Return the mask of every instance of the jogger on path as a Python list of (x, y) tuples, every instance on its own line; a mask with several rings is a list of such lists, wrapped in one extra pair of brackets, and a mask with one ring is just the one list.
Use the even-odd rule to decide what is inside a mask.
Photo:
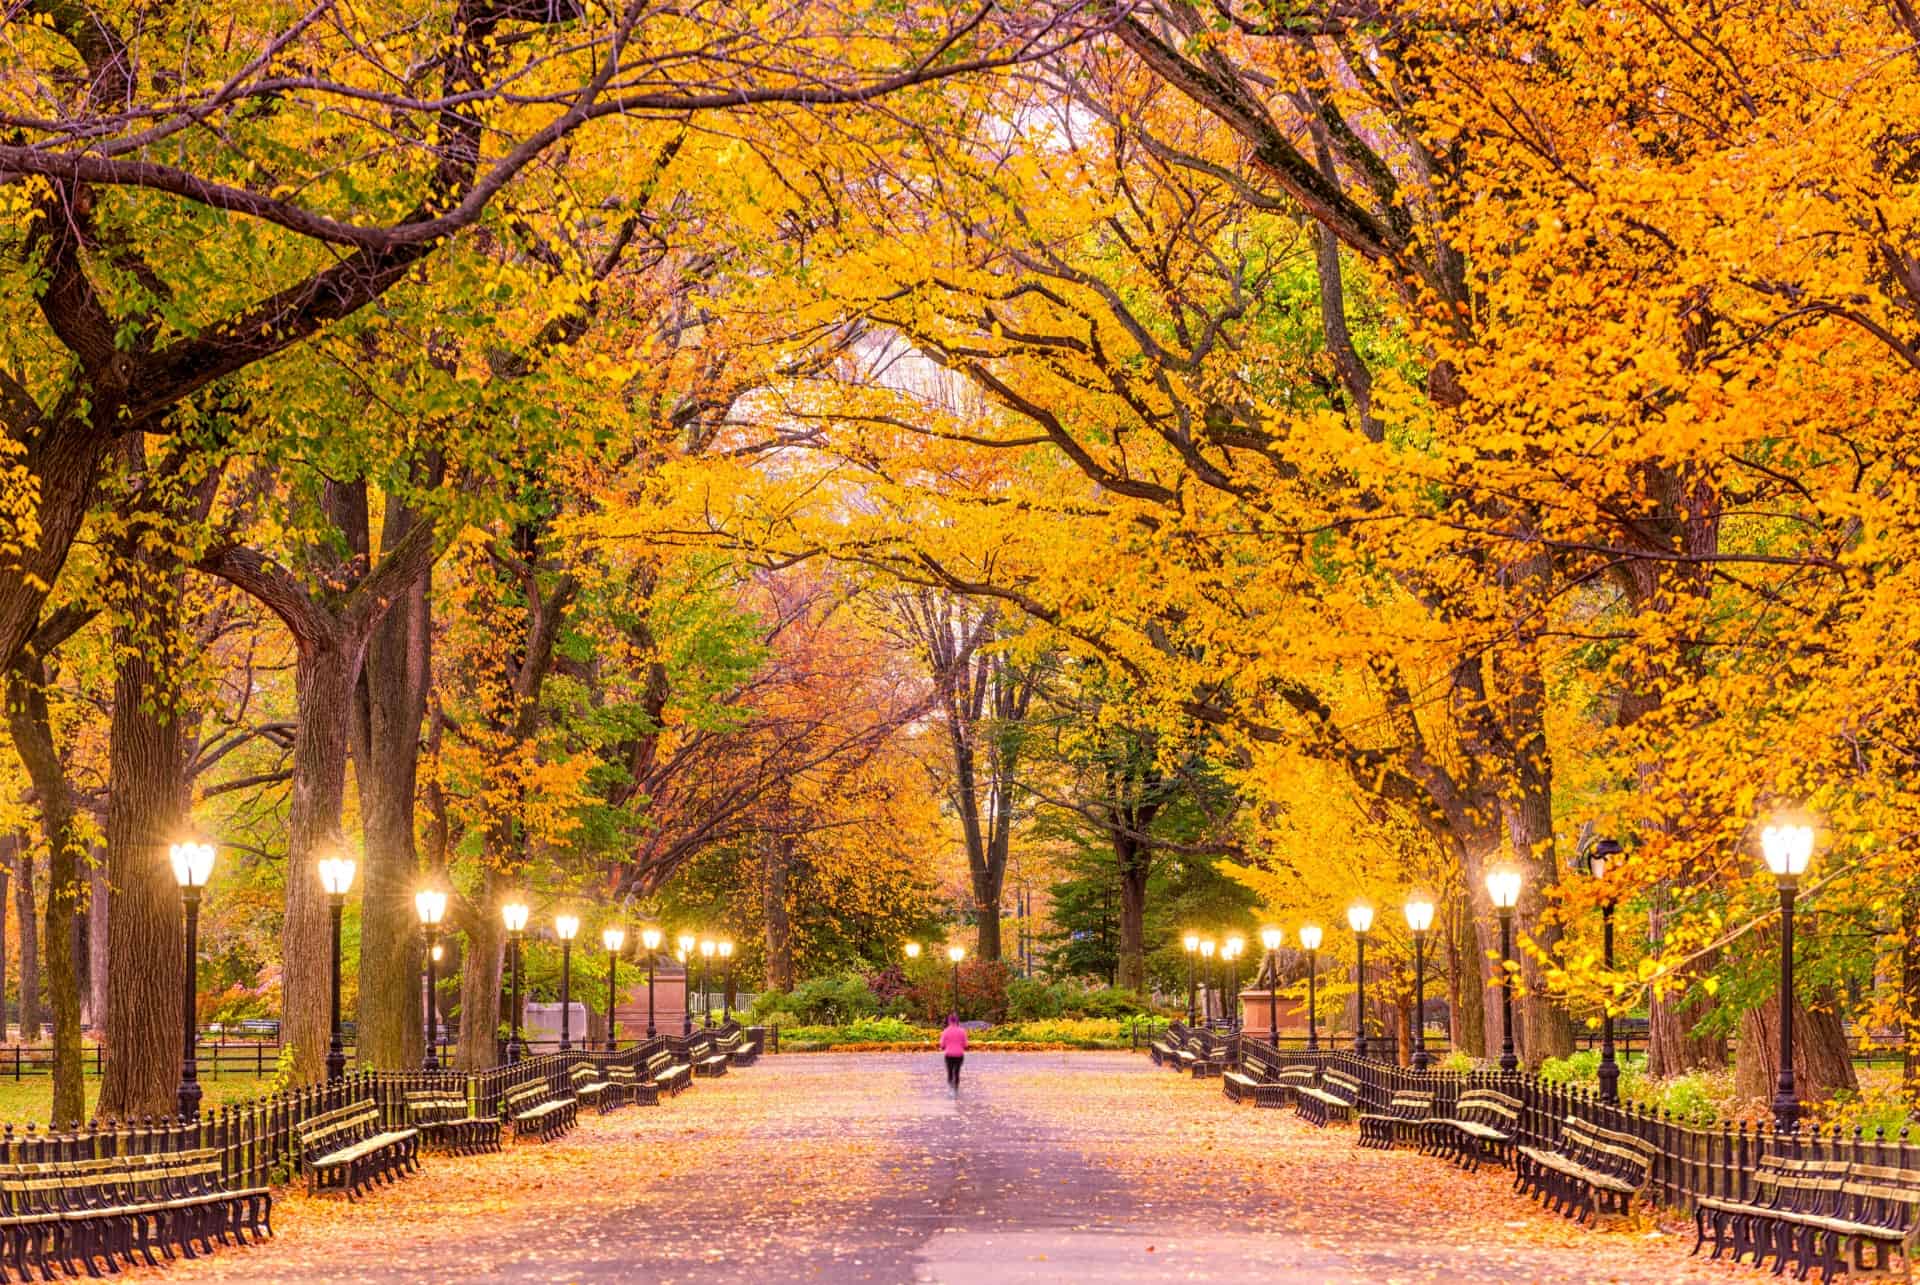
[(938, 1040), (945, 1057), (948, 1082), (951, 1090), (957, 1094), (960, 1074), (968, 1042), (967, 1031), (960, 1023), (958, 1016), (950, 1013), (948, 1023)]

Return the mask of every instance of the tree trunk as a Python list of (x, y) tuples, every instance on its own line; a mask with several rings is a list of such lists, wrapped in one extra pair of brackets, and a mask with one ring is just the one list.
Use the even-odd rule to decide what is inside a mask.
[[(416, 995), (422, 966), (418, 928), (412, 897), (419, 877), (414, 822), (418, 766), (431, 660), (430, 571), (421, 575), (372, 629), (359, 682), (354, 745), (355, 780), (364, 835), (357, 1056), (361, 1065), (382, 1069), (412, 1068), (420, 1063), (424, 1049), (423, 1014)], [(381, 553), (387, 557), (422, 517), (402, 503), (388, 501)], [(358, 497), (358, 531), (365, 531), (365, 487), (341, 494)]]
[(35, 890), (34, 857), (30, 842), (19, 841), (13, 875), (16, 922), (18, 926), (20, 959), (19, 982), (19, 1037), (22, 1042), (34, 1042), (40, 1038), (42, 1024), (38, 908)]
[(7, 703), (10, 729), (16, 750), (28, 772), (38, 799), (49, 855), (44, 935), (47, 982), (54, 1024), (51, 1120), (57, 1127), (81, 1121), (86, 1114), (80, 1044), (80, 981), (75, 950), (76, 921), (84, 895), (84, 840), (77, 830), (78, 813), (54, 736), (46, 694), (47, 674), (43, 660), (29, 647), (8, 674)]
[(1548, 1057), (1568, 1057), (1574, 1049), (1572, 1016), (1549, 994), (1544, 971), (1532, 952), (1523, 949), (1519, 937), (1524, 931), (1551, 957), (1563, 936), (1559, 923), (1544, 914), (1551, 905), (1550, 893), (1557, 880), (1550, 794), (1543, 783), (1520, 792), (1519, 797), (1503, 801), (1502, 807), (1512, 848), (1526, 875), (1515, 917), (1514, 953), (1520, 962), (1525, 995), (1515, 994), (1516, 1040), (1524, 1066), (1533, 1071)]
[(770, 990), (791, 991), (795, 981), (789, 897), (791, 865), (794, 839), (791, 834), (784, 833), (764, 839), (763, 916), (765, 922), (767, 983)]
[(108, 952), (117, 972), (107, 996), (107, 1058), (98, 1111), (101, 1116), (125, 1119), (173, 1113), (182, 1052), (183, 922), (180, 895), (166, 860), (168, 844), (180, 834), (186, 811), (185, 749), (170, 687), (161, 681), (153, 662), (177, 642), (172, 624), (181, 579), (143, 568), (135, 581), (149, 587), (137, 609), (149, 628), (163, 631), (157, 640), (124, 626), (115, 631), (116, 674), (110, 728), (107, 845), (109, 887)]
[(1000, 960), (1002, 948), (1000, 905), (1000, 881), (989, 873), (975, 872), (973, 881), (977, 922), (976, 957), (984, 961)]
[(1150, 852), (1132, 837), (1116, 835), (1113, 840), (1119, 877), (1120, 897), (1118, 933), (1117, 975), (1119, 988), (1144, 992), (1146, 987), (1145, 954), (1145, 923), (1147, 888), (1151, 862)]
[(481, 907), (468, 929), (461, 983), (461, 1017), (459, 1037), (453, 1057), (454, 1068), (464, 1071), (478, 1071), (499, 1063), (498, 1034), (504, 1005), (501, 993), (505, 952), (505, 930), (503, 921), (492, 908), (498, 905), (507, 883), (504, 877), (497, 875), (490, 862), (483, 877)]
[(291, 1080), (296, 1085), (321, 1081), (330, 1037), (330, 924), (327, 900), (316, 872), (317, 861), (329, 850), (340, 845), (352, 703), (360, 659), (358, 649), (333, 632), (329, 637), (300, 639), (294, 668), (298, 725), (294, 740), (282, 952), (282, 1042), (291, 1047)]
[[(1725, 1034), (1696, 1034), (1697, 1025), (1714, 1011), (1717, 1003), (1703, 992), (1653, 993), (1649, 1003), (1648, 1075), (1659, 1079), (1701, 1069), (1726, 1067), (1730, 1051)], [(1658, 893), (1649, 914), (1649, 938), (1656, 948), (1662, 943), (1667, 912), (1663, 892)], [(1688, 967), (1685, 976), (1710, 974), (1717, 961), (1717, 951)]]
[[(1822, 995), (1819, 1009), (1809, 1009), (1796, 995), (1794, 1014), (1794, 1067), (1796, 1094), (1803, 1101), (1825, 1099), (1840, 1091), (1859, 1091), (1845, 1035), (1831, 992)], [(1771, 1098), (1775, 1092), (1779, 1067), (1779, 999), (1776, 992), (1742, 1016), (1735, 1065), (1736, 1093), (1743, 1098)]]
[(1449, 909), (1448, 954), (1449, 961), (1447, 985), (1449, 994), (1450, 1040), (1454, 1049), (1480, 1059), (1487, 1054), (1487, 1027), (1482, 984), (1483, 960), (1479, 952), (1479, 939), (1470, 899), (1463, 896), (1455, 898)]
[(89, 1014), (95, 1042), (105, 1045), (111, 955), (109, 942), (110, 898), (106, 852), (104, 846), (96, 846), (90, 858), (87, 927), (88, 934)]
[(6, 962), (10, 957), (6, 948), (6, 916), (4, 912), (5, 901), (18, 853), (19, 841), (17, 833), (0, 833), (0, 1042), (4, 1042), (6, 1021)]

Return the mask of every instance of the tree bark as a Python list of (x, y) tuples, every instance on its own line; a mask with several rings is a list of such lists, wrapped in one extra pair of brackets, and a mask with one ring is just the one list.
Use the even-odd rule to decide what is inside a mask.
[(763, 918), (765, 924), (767, 983), (770, 990), (791, 991), (795, 981), (789, 891), (794, 837), (790, 834), (782, 833), (763, 838)]
[(37, 794), (49, 855), (44, 934), (47, 983), (53, 1020), (53, 1058), (51, 1119), (58, 1127), (82, 1120), (85, 1111), (80, 1044), (80, 982), (75, 949), (77, 918), (84, 895), (84, 840), (77, 830), (78, 812), (55, 740), (46, 692), (48, 677), (43, 658), (30, 646), (21, 653), (8, 675), (7, 706), (12, 739)]
[[(1796, 995), (1794, 1014), (1794, 1066), (1796, 1094), (1802, 1101), (1825, 1099), (1840, 1091), (1859, 1091), (1844, 1031), (1831, 993), (1826, 993), (1818, 1008), (1809, 1009)], [(1775, 1091), (1779, 1067), (1779, 996), (1775, 993), (1742, 1016), (1735, 1065), (1735, 1085), (1739, 1097), (1771, 1098)]]
[[(1549, 994), (1544, 971), (1532, 952), (1522, 949), (1518, 935), (1524, 930), (1551, 958), (1563, 935), (1558, 923), (1545, 915), (1557, 877), (1549, 793), (1543, 788), (1526, 788), (1518, 798), (1502, 803), (1512, 849), (1526, 873), (1521, 899), (1515, 911), (1515, 953), (1521, 962), (1520, 980), (1524, 982), (1525, 995), (1515, 994), (1516, 1040), (1524, 1066), (1532, 1071), (1549, 1057), (1566, 1057), (1574, 1051), (1572, 1016)], [(1543, 746), (1536, 752), (1544, 758)]]
[(291, 1047), (292, 1083), (314, 1083), (323, 1078), (330, 1033), (330, 919), (327, 899), (315, 871), (321, 855), (342, 845), (340, 822), (344, 801), (352, 701), (359, 665), (359, 649), (337, 635), (306, 641), (296, 652), (295, 681), (298, 726), (294, 737), (282, 949), (282, 1042)]
[[(1692, 993), (1654, 993), (1649, 1002), (1648, 1074), (1659, 1079), (1705, 1068), (1724, 1068), (1729, 1061), (1728, 1037), (1721, 1033), (1705, 1034), (1695, 1033), (1700, 1022), (1713, 1013), (1717, 1005), (1713, 998), (1696, 991)], [(1657, 949), (1663, 940), (1667, 912), (1664, 889), (1658, 889), (1649, 912), (1649, 939)], [(1703, 975), (1712, 972), (1718, 953), (1714, 952), (1688, 968), (1684, 976)]]
[(1470, 898), (1462, 896), (1455, 899), (1450, 908), (1448, 941), (1449, 963), (1447, 981), (1450, 1011), (1450, 1038), (1453, 1048), (1476, 1058), (1486, 1057), (1488, 1049), (1484, 992), (1481, 981), (1485, 966)]
[[(353, 753), (364, 843), (359, 964), (358, 1059), (362, 1065), (384, 1070), (418, 1066), (424, 1051), (423, 1014), (415, 998), (421, 967), (419, 934), (412, 897), (419, 876), (414, 823), (418, 765), (431, 662), (430, 569), (413, 582), (371, 631), (357, 695)], [(388, 558), (416, 525), (428, 519), (394, 499), (388, 501), (382, 537), (381, 555)], [(342, 491), (348, 503), (357, 503), (357, 547), (365, 553), (366, 503), (364, 486)]]
[(1145, 947), (1145, 915), (1151, 856), (1142, 844), (1129, 836), (1115, 835), (1114, 845), (1120, 885), (1119, 936), (1117, 983), (1120, 988), (1142, 992), (1146, 990)]
[(105, 846), (96, 846), (90, 858), (87, 927), (88, 934), (89, 1018), (96, 1042), (105, 1047), (111, 958), (109, 943), (110, 899)]
[(0, 1041), (5, 1039), (6, 1013), (6, 962), (10, 957), (6, 947), (6, 919), (4, 908), (19, 845), (18, 833), (0, 833)]
[(34, 857), (31, 845), (24, 841), (18, 841), (13, 876), (16, 921), (18, 928), (20, 957), (18, 1022), (21, 1042), (33, 1042), (39, 1039), (42, 1025), (38, 909), (35, 887)]
[(461, 981), (461, 1015), (459, 1039), (452, 1059), (455, 1069), (475, 1072), (499, 1063), (498, 1035), (504, 1003), (501, 993), (505, 947), (505, 925), (495, 909), (504, 893), (507, 881), (489, 865), (483, 874), (481, 899), (466, 933), (468, 941)]
[(181, 576), (146, 564), (135, 572), (136, 612), (158, 636), (123, 625), (115, 630), (116, 672), (110, 730), (107, 841), (109, 886), (108, 953), (118, 973), (107, 995), (107, 1058), (98, 1111), (101, 1116), (125, 1119), (172, 1114), (180, 1071), (184, 964), (183, 919), (180, 894), (167, 865), (167, 847), (181, 832), (187, 810), (186, 749), (171, 688), (157, 673), (153, 659), (177, 642), (175, 620)]

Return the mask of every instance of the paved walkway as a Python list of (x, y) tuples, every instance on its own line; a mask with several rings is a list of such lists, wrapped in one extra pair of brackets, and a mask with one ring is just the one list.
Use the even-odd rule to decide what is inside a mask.
[(563, 1142), (510, 1146), (507, 1156), (427, 1160), (421, 1173), (355, 1204), (290, 1196), (276, 1211), (276, 1240), (145, 1275), (172, 1281), (930, 1282), (988, 1285), (1096, 1281), (1417, 1282), (1745, 1282), (1759, 1273), (1687, 1258), (1692, 1237), (1646, 1223), (1598, 1232), (1574, 1226), (1512, 1196), (1498, 1173), (1465, 1176), (1431, 1157), (1354, 1148), (1351, 1129), (1312, 1130), (1287, 1113), (1232, 1107), (1213, 1081), (1196, 1084), (1127, 1054), (975, 1054), (958, 1100), (948, 1096), (937, 1056), (877, 1054), (776, 1056), (658, 1107), (589, 1118)]

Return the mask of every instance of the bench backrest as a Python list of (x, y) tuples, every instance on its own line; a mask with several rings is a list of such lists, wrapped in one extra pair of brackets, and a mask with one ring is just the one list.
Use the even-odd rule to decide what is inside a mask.
[(646, 1063), (650, 1076), (658, 1073), (673, 1064), (673, 1054), (669, 1050), (662, 1048), (647, 1057)]
[(1632, 1135), (1604, 1129), (1569, 1114), (1564, 1123), (1560, 1149), (1579, 1161), (1626, 1181), (1641, 1185), (1649, 1179), (1657, 1151), (1651, 1144)]
[(578, 1063), (569, 1071), (569, 1077), (576, 1085), (595, 1081), (600, 1078), (596, 1067), (586, 1063)]
[(1328, 1069), (1322, 1073), (1322, 1089), (1354, 1101), (1358, 1100), (1362, 1093), (1362, 1086), (1356, 1079), (1338, 1070)]
[(1403, 1091), (1394, 1093), (1390, 1101), (1389, 1114), (1406, 1119), (1423, 1119), (1432, 1114), (1435, 1094), (1427, 1092)]
[(303, 1152), (328, 1150), (348, 1145), (376, 1131), (380, 1123), (378, 1105), (369, 1097), (329, 1111), (296, 1125), (294, 1131), (297, 1144)]
[(1281, 1069), (1278, 1078), (1280, 1083), (1293, 1087), (1311, 1085), (1315, 1075), (1313, 1067), (1308, 1066), (1292, 1066)]
[(1853, 1220), (1910, 1233), (1920, 1224), (1920, 1171), (1884, 1166), (1857, 1164), (1849, 1166), (1842, 1192), (1848, 1203), (1847, 1215)]
[(551, 1095), (551, 1090), (545, 1079), (535, 1079), (508, 1091), (502, 1097), (503, 1105), (510, 1110), (516, 1110), (539, 1104)]
[(1475, 1089), (1462, 1094), (1455, 1107), (1456, 1118), (1497, 1128), (1517, 1126), (1523, 1104), (1518, 1100), (1495, 1090)]

